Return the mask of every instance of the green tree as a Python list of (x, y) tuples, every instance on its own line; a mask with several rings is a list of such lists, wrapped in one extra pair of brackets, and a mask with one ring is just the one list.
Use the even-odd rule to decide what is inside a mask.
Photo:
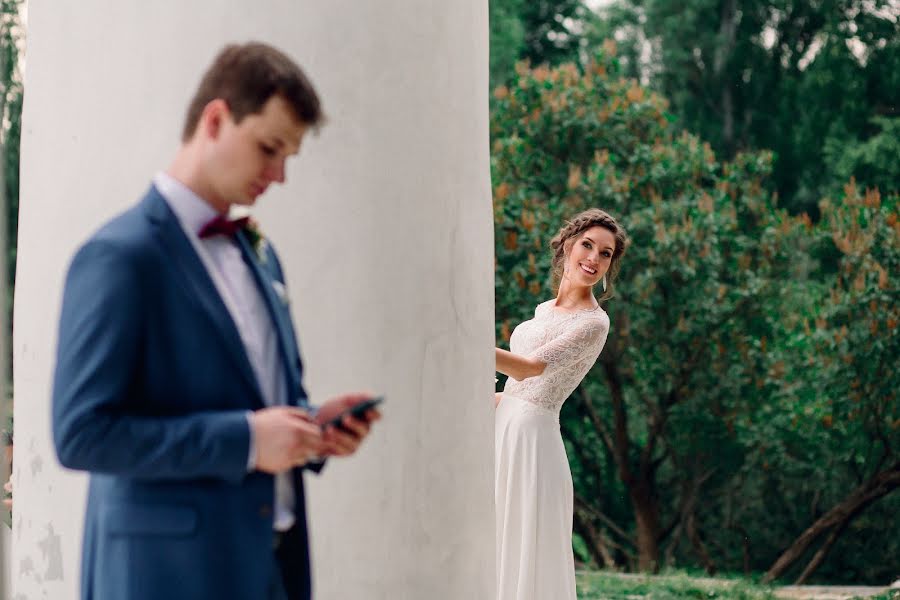
[[(900, 294), (896, 273), (900, 272), (900, 229), (896, 195), (883, 199), (875, 189), (861, 192), (852, 181), (837, 201), (822, 201), (823, 222), (814, 232), (824, 272), (821, 285), (806, 286), (805, 300), (794, 304), (793, 319), (785, 319), (785, 343), (782, 354), (774, 359), (786, 366), (786, 376), (776, 398), (780, 413), (767, 420), (769, 448), (765, 453), (777, 473), (795, 475), (795, 493), (799, 506), (819, 505), (810, 514), (791, 519), (796, 525), (781, 529), (772, 546), (783, 549), (766, 574), (766, 581), (782, 576), (796, 563), (806, 564), (796, 579), (802, 583), (818, 569), (846, 530), (858, 520), (869, 507), (900, 487), (900, 375), (895, 368), (900, 351), (900, 307), (895, 300)], [(886, 520), (862, 525), (883, 539), (879, 543), (885, 551), (891, 544), (896, 552), (900, 523), (889, 515)], [(888, 571), (876, 574), (886, 579), (896, 574)]]
[(5, 200), (5, 227), (7, 272), (9, 297), (4, 300), (6, 312), (11, 313), (13, 287), (15, 278), (19, 185), (19, 146), (21, 130), (21, 114), (23, 99), (23, 88), (19, 62), (19, 51), (24, 39), (24, 31), (20, 15), (22, 0), (0, 0), (0, 125), (0, 143), (3, 155), (3, 193)]
[(895, 391), (900, 381), (889, 365), (897, 360), (897, 312), (888, 299), (898, 291), (887, 273), (898, 261), (896, 218), (896, 198), (881, 199), (874, 189), (859, 194), (855, 185), (848, 185), (835, 200), (822, 202), (822, 221), (815, 226), (806, 218), (793, 230), (795, 275), (784, 279), (776, 295), (760, 300), (771, 303), (769, 332), (758, 347), (747, 348), (747, 362), (757, 363), (755, 379), (763, 394), (747, 396), (757, 400), (735, 415), (732, 424), (740, 452), (731, 477), (718, 486), (708, 485), (704, 493), (717, 501), (708, 502), (699, 516), (701, 530), (723, 532), (712, 539), (719, 563), (750, 571), (765, 570), (772, 577), (790, 577), (800, 584), (814, 576), (824, 582), (886, 582), (896, 575), (890, 557), (900, 554), (900, 523), (895, 517), (900, 498), (891, 494), (900, 482), (898, 468), (900, 427)]
[[(875, 376), (897, 351), (895, 337), (877, 338), (874, 349), (849, 366), (839, 348), (825, 343), (844, 323), (837, 320), (808, 333), (803, 323), (834, 319), (843, 310), (861, 318), (873, 298), (849, 295), (829, 303), (849, 260), (835, 248), (837, 224), (870, 217), (823, 204), (824, 219), (817, 226), (805, 215), (795, 217), (777, 208), (765, 185), (773, 167), (771, 153), (740, 153), (731, 161), (719, 161), (709, 144), (674, 127), (665, 99), (621, 75), (614, 44), (606, 43), (605, 52), (582, 69), (568, 64), (557, 68), (518, 66), (516, 77), (494, 91), (491, 131), (496, 245), (496, 306), (498, 339), (507, 341), (515, 324), (530, 318), (536, 305), (551, 296), (549, 240), (566, 218), (590, 206), (601, 206), (620, 218), (634, 242), (625, 259), (616, 297), (607, 304), (613, 328), (599, 361), (560, 415), (575, 483), (577, 550), (595, 564), (653, 570), (664, 564), (699, 565), (712, 572), (718, 569), (757, 571), (769, 568), (802, 532), (868, 480), (883, 484), (897, 451), (897, 443), (881, 444), (878, 435), (893, 440), (896, 417), (863, 419), (883, 427), (831, 428), (855, 370), (873, 364), (861, 401), (868, 415), (895, 414), (879, 399), (899, 384), (895, 377)], [(897, 247), (886, 237), (896, 223), (896, 203), (881, 205), (878, 248), (868, 246), (874, 263), (860, 262), (873, 286), (872, 271), (896, 269)], [(888, 567), (885, 557), (870, 551), (852, 565), (875, 564), (866, 574)], [(886, 303), (878, 308), (885, 331), (895, 331), (896, 322)], [(840, 544), (852, 521), (822, 530)], [(810, 574), (825, 559), (806, 562)], [(879, 291), (884, 299), (896, 293), (890, 286)], [(836, 468), (848, 460), (851, 447), (853, 468)], [(858, 335), (866, 335), (872, 324), (865, 320)]]
[(896, 161), (900, 153), (900, 117), (874, 117), (869, 124), (877, 132), (867, 139), (862, 140), (848, 132), (842, 132), (830, 135), (826, 141), (824, 153), (827, 172), (832, 179), (843, 182), (853, 179), (863, 181), (869, 186), (890, 193), (900, 192), (900, 162)]
[(582, 0), (530, 0), (522, 3), (520, 14), (525, 31), (524, 48), (521, 57), (535, 65), (546, 63), (556, 65), (564, 62), (577, 60), (582, 47), (584, 20), (589, 12)]
[[(623, 46), (635, 56), (629, 65), (672, 101), (673, 110), (685, 127), (709, 142), (726, 159), (744, 150), (769, 149), (775, 152), (772, 184), (786, 206), (795, 212), (816, 213), (818, 200), (837, 180), (824, 176), (826, 140), (864, 140), (878, 130), (869, 123), (874, 115), (896, 116), (900, 90), (900, 10), (889, 0), (827, 0), (812, 3), (798, 0), (763, 0), (749, 3), (735, 0), (697, 0), (675, 3), (664, 0), (625, 0), (605, 13), (604, 33), (615, 31)], [(645, 46), (653, 49), (648, 61), (636, 60)]]
[(589, 23), (593, 21), (594, 15), (585, 5), (583, 0), (489, 0), (491, 54), (490, 58), (491, 88), (506, 82), (514, 73), (514, 66), (517, 61), (526, 60), (535, 65), (546, 63), (555, 65), (568, 61), (576, 61), (584, 50), (588, 41)]
[[(766, 325), (755, 296), (770, 287), (773, 270), (789, 267), (779, 233), (790, 218), (774, 209), (760, 182), (769, 173), (769, 155), (741, 155), (733, 163), (719, 164), (709, 146), (671, 126), (664, 99), (617, 75), (609, 44), (606, 57), (582, 72), (570, 64), (556, 69), (519, 67), (517, 80), (495, 92), (493, 166), (497, 236), (497, 314), (500, 337), (507, 340), (512, 325), (529, 317), (534, 306), (549, 295), (547, 242), (565, 218), (589, 206), (602, 206), (621, 218), (635, 241), (626, 261), (618, 299), (611, 302), (612, 334), (600, 362), (581, 389), (578, 410), (563, 421), (574, 456), (584, 463), (572, 467), (579, 473), (605, 474), (580, 479), (577, 491), (582, 533), (601, 556), (613, 554), (590, 529), (605, 533), (611, 522), (621, 521), (622, 503), (608, 507), (600, 483), (609, 483), (609, 469), (613, 467), (632, 514), (636, 567), (654, 570), (660, 563), (660, 545), (673, 528), (662, 519), (690, 519), (690, 514), (675, 514), (660, 500), (659, 477), (663, 466), (671, 470), (683, 464), (700, 483), (703, 469), (696, 464), (697, 452), (684, 452), (670, 442), (672, 419), (697, 424), (712, 414), (723, 432), (732, 389), (743, 386), (741, 357), (723, 350), (754, 343)], [(711, 444), (709, 438), (697, 439), (695, 445)]]
[(523, 50), (525, 37), (524, 28), (520, 15), (522, 0), (489, 0), (490, 46), (490, 80), (493, 87), (506, 81), (514, 69), (515, 63), (519, 60)]

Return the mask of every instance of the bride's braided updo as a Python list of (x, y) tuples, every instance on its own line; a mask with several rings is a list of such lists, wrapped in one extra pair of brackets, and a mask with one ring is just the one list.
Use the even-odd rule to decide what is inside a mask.
[(558, 286), (562, 278), (565, 260), (566, 256), (579, 235), (590, 228), (597, 226), (604, 228), (612, 232), (615, 238), (615, 247), (609, 268), (606, 274), (606, 290), (598, 300), (604, 300), (612, 297), (613, 285), (619, 271), (621, 258), (624, 254), (630, 242), (626, 232), (616, 219), (601, 209), (591, 208), (577, 215), (563, 226), (552, 240), (550, 244), (553, 251), (552, 268), (554, 287)]

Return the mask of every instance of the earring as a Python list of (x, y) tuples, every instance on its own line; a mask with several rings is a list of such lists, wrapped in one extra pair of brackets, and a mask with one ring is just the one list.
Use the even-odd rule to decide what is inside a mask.
[(601, 280), (602, 282), (602, 288), (605, 293), (607, 290), (607, 283), (606, 276), (605, 273)]

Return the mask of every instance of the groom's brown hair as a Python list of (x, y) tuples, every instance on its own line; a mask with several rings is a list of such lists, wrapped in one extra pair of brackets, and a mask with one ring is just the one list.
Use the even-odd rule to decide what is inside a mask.
[(259, 113), (270, 98), (277, 94), (287, 102), (299, 122), (312, 127), (319, 125), (323, 119), (320, 101), (314, 88), (300, 67), (288, 56), (272, 46), (258, 42), (228, 45), (221, 50), (205, 73), (189, 106), (182, 133), (182, 141), (187, 141), (193, 136), (205, 106), (217, 98), (226, 102), (236, 124), (249, 115)]

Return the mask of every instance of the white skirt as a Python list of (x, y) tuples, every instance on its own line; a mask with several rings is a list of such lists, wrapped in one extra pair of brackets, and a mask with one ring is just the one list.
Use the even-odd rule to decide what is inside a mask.
[(574, 558), (572, 549), (573, 489), (571, 474), (559, 427), (558, 414), (513, 396), (503, 395), (495, 415), (495, 487), (497, 558), (497, 600), (576, 600)]

